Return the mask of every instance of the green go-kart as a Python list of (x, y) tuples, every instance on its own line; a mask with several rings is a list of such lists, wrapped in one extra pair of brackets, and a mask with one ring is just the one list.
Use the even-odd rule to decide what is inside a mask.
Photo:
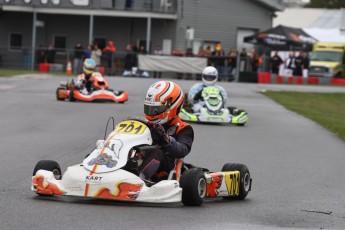
[(224, 101), (218, 88), (213, 86), (209, 86), (204, 88), (201, 94), (203, 107), (197, 112), (193, 112), (193, 103), (190, 102), (186, 96), (183, 108), (181, 111), (180, 116), (182, 120), (191, 122), (210, 123), (230, 124), (234, 124), (238, 126), (244, 126), (248, 121), (248, 115), (246, 111), (238, 109), (235, 107), (228, 107), (224, 108)]

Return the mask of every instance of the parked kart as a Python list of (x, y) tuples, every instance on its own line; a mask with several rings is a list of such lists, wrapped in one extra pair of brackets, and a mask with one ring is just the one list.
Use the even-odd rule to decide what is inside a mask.
[(82, 93), (80, 89), (75, 85), (73, 79), (70, 83), (65, 82), (61, 82), (60, 87), (57, 88), (56, 92), (56, 96), (57, 100), (63, 100), (67, 99), (70, 101), (74, 101), (97, 102), (110, 102), (123, 103), (128, 100), (128, 93), (125, 91), (115, 91), (109, 88), (109, 86), (103, 76), (99, 75), (91, 78), (91, 91), (87, 94)]
[(138, 175), (138, 165), (140, 161), (137, 156), (139, 152), (160, 147), (153, 144), (149, 123), (143, 119), (129, 119), (119, 123), (105, 140), (98, 140), (95, 149), (79, 164), (68, 167), (62, 177), (60, 165), (56, 162), (49, 160), (39, 161), (34, 168), (32, 180), (32, 190), (42, 196), (72, 196), (136, 202), (163, 203), (181, 202), (189, 206), (200, 206), (206, 198), (222, 197), (226, 199), (235, 199), (244, 200), (251, 189), (252, 180), (248, 168), (242, 164), (225, 164), (220, 172), (210, 172), (209, 170), (184, 163), (183, 159), (177, 159), (175, 167), (168, 176), (151, 181), (142, 180)]
[(248, 115), (246, 111), (238, 109), (235, 107), (230, 107), (224, 108), (224, 102), (220, 92), (218, 88), (212, 86), (208, 86), (203, 89), (201, 95), (203, 99), (204, 107), (202, 107), (198, 113), (193, 113), (193, 104), (188, 100), (188, 96), (186, 94), (184, 105), (181, 111), (180, 115), (181, 119), (185, 121), (207, 123), (229, 123), (234, 124), (240, 126), (244, 126), (248, 121)]

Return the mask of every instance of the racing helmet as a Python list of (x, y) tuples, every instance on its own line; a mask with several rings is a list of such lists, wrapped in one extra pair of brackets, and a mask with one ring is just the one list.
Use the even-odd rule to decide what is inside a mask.
[(154, 123), (160, 124), (164, 124), (171, 121), (178, 116), (184, 101), (184, 94), (180, 87), (177, 84), (170, 81), (159, 81), (150, 86), (145, 97), (144, 108), (145, 118), (150, 121)]
[(209, 66), (205, 68), (204, 69), (202, 72), (202, 79), (205, 85), (210, 86), (214, 85), (218, 78), (218, 72), (216, 68), (212, 66)]
[(89, 58), (87, 60), (86, 58), (83, 64), (83, 71), (85, 75), (91, 75), (94, 71), (96, 67), (96, 64), (94, 60)]

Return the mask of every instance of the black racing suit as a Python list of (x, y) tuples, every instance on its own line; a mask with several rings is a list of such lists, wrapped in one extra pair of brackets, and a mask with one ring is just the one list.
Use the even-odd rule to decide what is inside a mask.
[(170, 137), (170, 143), (162, 148), (148, 151), (146, 151), (142, 154), (143, 156), (143, 161), (139, 168), (139, 172), (144, 175), (145, 179), (151, 179), (154, 175), (158, 177), (164, 176), (168, 175), (170, 171), (174, 168), (175, 164), (175, 159), (183, 158), (190, 153), (192, 145), (194, 138), (194, 134), (193, 130), (191, 126), (185, 122), (181, 121), (179, 116), (168, 124), (164, 125), (163, 126), (166, 132)]

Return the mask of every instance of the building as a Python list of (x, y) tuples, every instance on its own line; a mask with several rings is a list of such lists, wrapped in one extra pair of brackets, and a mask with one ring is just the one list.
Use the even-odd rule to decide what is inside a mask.
[(0, 0), (0, 52), (3, 67), (23, 67), (28, 68), (35, 65), (35, 53), (30, 50), (36, 50), (40, 47), (45, 47), (51, 42), (57, 50), (55, 62), (65, 64), (67, 60), (73, 57), (73, 47), (78, 42), (83, 43), (84, 47), (91, 43), (96, 42), (102, 47), (110, 40), (114, 41), (117, 48), (116, 58), (125, 55), (125, 48), (128, 43), (133, 43), (138, 46), (143, 44), (149, 52), (156, 46), (161, 46), (165, 54), (170, 54), (173, 49), (179, 48), (184, 50), (188, 47), (196, 51), (199, 46), (211, 45), (213, 47), (214, 43), (221, 42), (226, 52), (231, 48), (241, 48), (249, 45), (242, 42), (244, 37), (255, 32), (267, 29), (272, 27), (272, 21), (276, 11), (284, 10), (278, 0), (145, 0), (101, 0), (97, 1), (81, 0)]

